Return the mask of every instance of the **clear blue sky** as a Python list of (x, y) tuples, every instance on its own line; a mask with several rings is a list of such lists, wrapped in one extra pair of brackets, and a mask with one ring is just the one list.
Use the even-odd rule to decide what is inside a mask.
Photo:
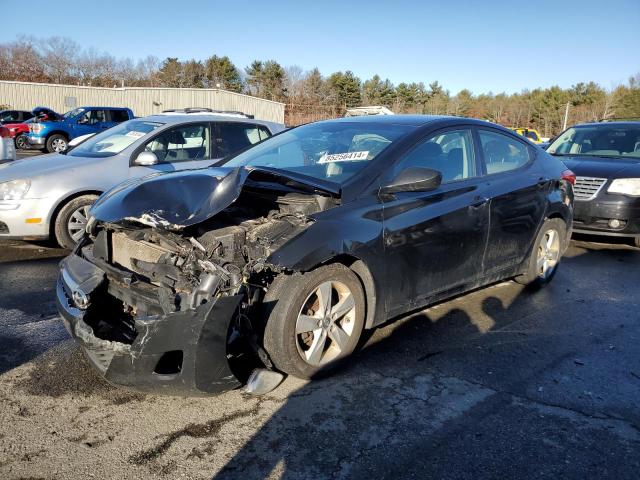
[[(54, 35), (67, 36), (85, 46), (108, 52), (118, 57), (142, 58), (150, 54), (163, 59), (169, 56), (203, 59), (213, 54), (228, 55), (238, 67), (244, 68), (255, 59), (273, 59), (285, 66), (297, 64), (306, 70), (317, 66), (324, 75), (349, 68), (364, 80), (376, 73), (396, 83), (437, 80), (453, 93), (467, 87), (475, 93), (505, 91), (509, 93), (527, 88), (545, 87), (557, 84), (564, 88), (581, 81), (594, 80), (608, 89), (640, 71), (640, 0), (474, 1), (451, 0), (427, 1), (394, 0), (390, 1), (333, 0), (297, 1), (158, 1), (110, 0), (98, 2), (74, 0), (55, 2), (48, 0), (30, 0), (28, 10), (37, 20), (22, 21), (24, 15), (8, 13), (8, 5), (4, 5), (0, 42), (11, 41), (21, 34), (43, 37)], [(23, 6), (16, 4), (16, 10), (24, 10)]]

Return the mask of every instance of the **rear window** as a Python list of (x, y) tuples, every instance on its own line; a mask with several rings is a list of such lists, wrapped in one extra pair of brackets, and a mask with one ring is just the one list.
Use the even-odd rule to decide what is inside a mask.
[(219, 130), (219, 135), (216, 141), (217, 145), (217, 157), (222, 158), (236, 153), (245, 148), (255, 144), (272, 136), (266, 127), (252, 124), (234, 123), (229, 123), (222, 123), (218, 124)]
[(118, 122), (118, 123), (129, 120), (129, 116), (127, 111), (123, 110), (112, 110), (110, 111), (111, 115), (111, 121), (114, 122)]

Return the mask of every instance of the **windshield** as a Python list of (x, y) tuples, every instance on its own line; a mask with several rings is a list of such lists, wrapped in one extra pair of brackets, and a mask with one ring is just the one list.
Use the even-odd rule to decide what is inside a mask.
[(120, 124), (93, 136), (79, 145), (68, 153), (69, 156), (94, 157), (106, 157), (115, 155), (121, 152), (126, 148), (139, 139), (163, 125), (162, 123), (139, 120), (132, 120)]
[(76, 108), (78, 109), (75, 109), (65, 113), (63, 116), (63, 118), (68, 119), (72, 118), (80, 114), (85, 110), (81, 108)]
[(287, 131), (263, 142), (236, 156), (223, 164), (229, 167), (254, 166), (277, 168), (337, 183), (343, 183), (362, 169), (394, 141), (415, 127), (402, 125), (356, 122), (336, 122), (311, 124)]
[(571, 128), (563, 133), (548, 147), (547, 152), (557, 155), (573, 155), (590, 156), (632, 158), (640, 158), (640, 125), (615, 125), (603, 123), (598, 125)]

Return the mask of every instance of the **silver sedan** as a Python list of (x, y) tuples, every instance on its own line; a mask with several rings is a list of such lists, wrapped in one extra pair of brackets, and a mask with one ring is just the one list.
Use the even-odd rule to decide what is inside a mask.
[(181, 113), (171, 112), (127, 121), (92, 137), (65, 154), (52, 154), (0, 164), (0, 238), (45, 239), (53, 236), (62, 247), (71, 248), (82, 235), (87, 221), (87, 212), (99, 195), (118, 183), (155, 173), (207, 167), (219, 160), (285, 129), (285, 125), (253, 119), (245, 115), (212, 113)]

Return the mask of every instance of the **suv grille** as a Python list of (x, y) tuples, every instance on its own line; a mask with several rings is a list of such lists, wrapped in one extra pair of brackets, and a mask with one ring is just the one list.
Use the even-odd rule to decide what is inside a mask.
[(576, 199), (581, 200), (592, 200), (599, 192), (607, 181), (608, 180), (605, 178), (583, 177), (577, 176), (573, 191)]

